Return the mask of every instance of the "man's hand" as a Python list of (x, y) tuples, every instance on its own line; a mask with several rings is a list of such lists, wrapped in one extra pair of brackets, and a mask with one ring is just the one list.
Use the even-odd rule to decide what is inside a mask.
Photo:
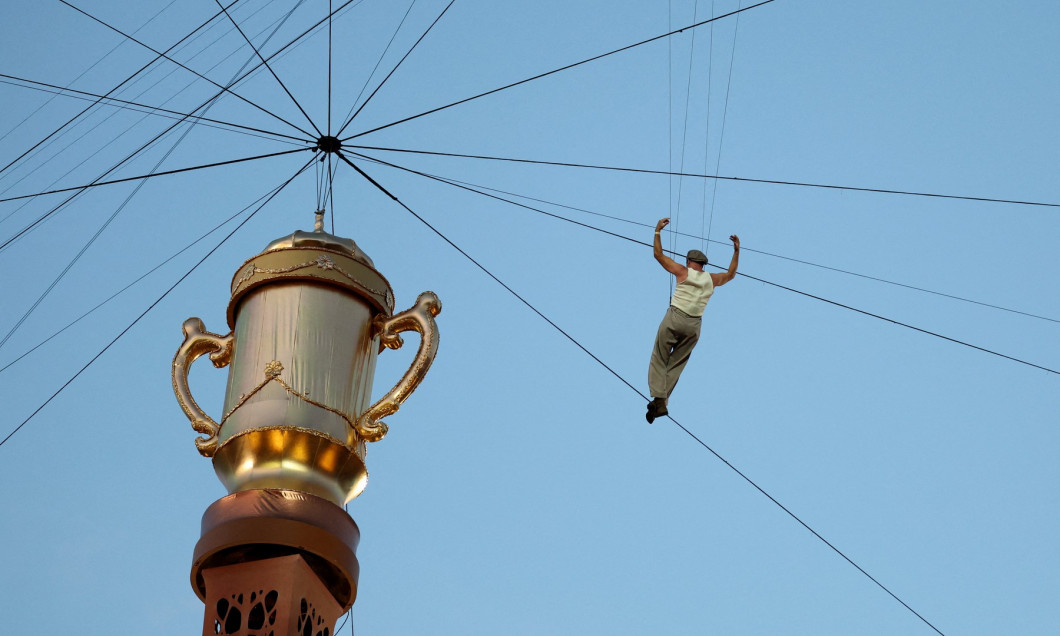
[(736, 250), (738, 250), (740, 246), (740, 240), (738, 236), (734, 234), (735, 235), (730, 235), (729, 239), (733, 242), (735, 251)]
[(657, 232), (661, 231), (665, 227), (669, 224), (670, 220), (669, 218), (661, 218), (657, 223), (655, 230)]

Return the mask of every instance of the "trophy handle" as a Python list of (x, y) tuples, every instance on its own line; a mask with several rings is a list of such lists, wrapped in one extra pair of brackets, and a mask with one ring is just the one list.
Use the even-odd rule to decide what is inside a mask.
[(179, 404), (190, 421), (194, 430), (205, 435), (194, 440), (199, 453), (206, 457), (211, 457), (217, 449), (219, 425), (202, 410), (192, 396), (188, 383), (188, 376), (191, 366), (201, 355), (208, 354), (215, 368), (222, 368), (230, 363), (234, 346), (234, 336), (230, 333), (224, 337), (205, 330), (204, 324), (198, 317), (192, 317), (183, 322), (182, 328), (185, 335), (185, 339), (175, 355), (172, 365), (172, 384)]
[(422, 292), (413, 307), (389, 318), (381, 314), (376, 316), (372, 322), (373, 335), (379, 336), (382, 346), (392, 349), (397, 349), (404, 345), (399, 333), (414, 330), (421, 335), (420, 345), (413, 363), (400, 380), (391, 390), (356, 419), (355, 430), (364, 440), (372, 442), (382, 439), (389, 429), (381, 419), (397, 412), (401, 405), (422, 381), (434, 360), (437, 350), (439, 337), (434, 317), (441, 312), (441, 302), (432, 291)]

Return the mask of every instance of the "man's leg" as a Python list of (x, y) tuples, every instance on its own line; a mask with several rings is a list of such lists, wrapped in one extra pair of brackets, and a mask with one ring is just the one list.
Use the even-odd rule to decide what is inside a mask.
[(664, 398), (668, 396), (668, 389), (673, 390), (668, 380), (668, 376), (671, 363), (671, 353), (678, 341), (678, 337), (673, 321), (672, 312), (668, 309), (659, 327), (651, 357), (648, 376), (649, 392), (652, 397)]
[(672, 316), (673, 312), (668, 309), (661, 322), (658, 331), (649, 366), (649, 391), (653, 399), (647, 406), (646, 419), (650, 424), (658, 417), (667, 413), (665, 403), (668, 371), (670, 364), (671, 353), (679, 337), (675, 331), (675, 327)]
[(668, 370), (666, 376), (666, 396), (667, 400), (674, 389), (682, 373), (699, 338), (701, 322), (700, 318), (695, 318), (684, 316), (676, 316), (675, 335), (675, 342), (668, 361)]

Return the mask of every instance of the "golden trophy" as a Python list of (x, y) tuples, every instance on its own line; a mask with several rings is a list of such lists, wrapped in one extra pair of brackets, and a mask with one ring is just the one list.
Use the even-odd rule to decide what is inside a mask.
[[(365, 444), (380, 440), (388, 430), (382, 419), (394, 413), (424, 378), (437, 353), (438, 333), (434, 319), (442, 308), (434, 292), (423, 292), (412, 307), (394, 315), (394, 296), (390, 285), (354, 241), (322, 232), (322, 213), (318, 213), (314, 232), (297, 231), (272, 243), (240, 267), (233, 278), (227, 316), (231, 332), (224, 336), (209, 332), (197, 317), (183, 322), (185, 338), (174, 358), (172, 372), (173, 389), (194, 430), (204, 435), (194, 441), (201, 455), (212, 457), (215, 471), (230, 494), (251, 489), (287, 489), (309, 493), (341, 505), (360, 495), (366, 485)], [(188, 388), (188, 372), (194, 360), (207, 353), (216, 368), (230, 366), (222, 418), (216, 422), (199, 407)], [(369, 406), (377, 356), (386, 348), (400, 349), (404, 331), (418, 331), (422, 341), (410, 368), (391, 390)]]

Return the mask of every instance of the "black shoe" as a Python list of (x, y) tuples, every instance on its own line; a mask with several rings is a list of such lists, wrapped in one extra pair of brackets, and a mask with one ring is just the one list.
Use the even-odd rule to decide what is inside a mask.
[(660, 398), (656, 397), (652, 401), (648, 403), (647, 408), (646, 419), (650, 424), (657, 418), (666, 415), (668, 412), (666, 406), (665, 398)]

